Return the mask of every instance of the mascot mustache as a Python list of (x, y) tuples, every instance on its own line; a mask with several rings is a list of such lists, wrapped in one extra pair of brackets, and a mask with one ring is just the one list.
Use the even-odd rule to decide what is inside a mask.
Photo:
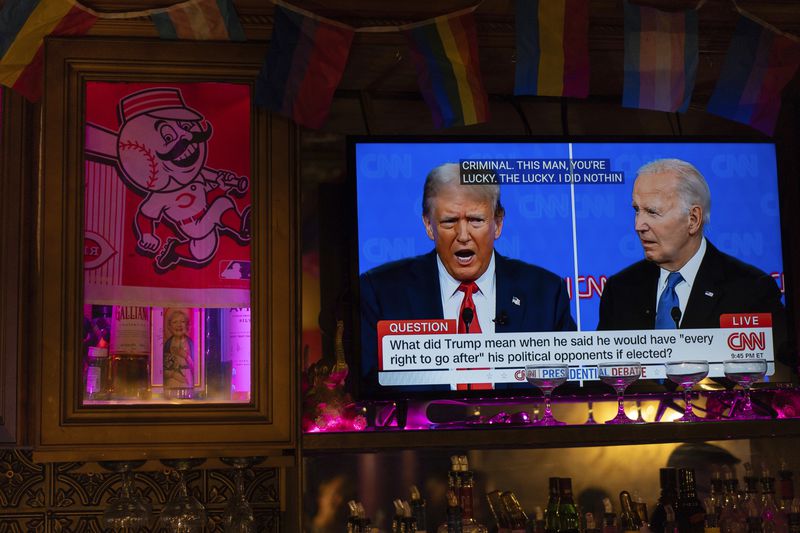
[(173, 160), (178, 156), (183, 153), (190, 144), (194, 144), (204, 142), (209, 139), (212, 133), (212, 128), (210, 124), (208, 124), (206, 129), (201, 131), (193, 132), (190, 138), (179, 139), (171, 149), (164, 153), (156, 152), (157, 156), (163, 161)]

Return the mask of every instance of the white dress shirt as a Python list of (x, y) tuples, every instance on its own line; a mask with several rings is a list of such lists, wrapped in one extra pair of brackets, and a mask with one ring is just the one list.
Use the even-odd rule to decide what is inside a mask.
[[(692, 257), (679, 271), (684, 280), (675, 286), (675, 291), (679, 301), (679, 306), (681, 313), (681, 322), (683, 321), (689, 297), (695, 280), (707, 247), (705, 237), (703, 237), (700, 245), (697, 251)], [(667, 283), (667, 278), (671, 272), (661, 267), (658, 285), (656, 307), (657, 307)]]
[[(487, 270), (475, 282), (478, 288), (477, 292), (473, 293), (473, 301), (482, 333), (495, 333), (495, 327), (495, 303), (496, 299), (495, 282), (495, 258), (493, 252)], [(444, 319), (457, 319), (465, 293), (458, 289), (461, 283), (450, 275), (437, 254), (437, 262)]]

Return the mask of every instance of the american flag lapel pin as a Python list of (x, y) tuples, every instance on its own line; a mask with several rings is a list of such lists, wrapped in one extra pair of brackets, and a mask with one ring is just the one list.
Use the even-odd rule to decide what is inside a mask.
[(515, 305), (520, 306), (521, 304), (521, 302), (519, 298), (515, 296), (513, 297), (512, 298), (512, 303)]
[(714, 295), (715, 294), (711, 291), (705, 291), (705, 296), (709, 297), (713, 297)]

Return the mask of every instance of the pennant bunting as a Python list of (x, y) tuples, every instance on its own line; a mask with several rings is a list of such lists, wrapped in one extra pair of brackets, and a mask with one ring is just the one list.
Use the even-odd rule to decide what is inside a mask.
[(235, 9), (231, 0), (197, 0), (176, 5), (165, 10), (152, 13), (151, 18), (161, 39), (212, 40), (245, 41), (245, 34)]
[(800, 42), (796, 39), (779, 33), (743, 15), (739, 20), (720, 75), (707, 107), (707, 111), (726, 118), (749, 125), (769, 135), (773, 134), (781, 104), (781, 91), (794, 76), (800, 64)]
[(515, 95), (530, 95), (585, 98), (589, 94), (588, 0), (516, 0), (516, 38)]
[(334, 93), (341, 79), (349, 53), (354, 33), (353, 28), (311, 14), (305, 11), (282, 5), (275, 5), (274, 22), (271, 44), (256, 82), (255, 104), (292, 118), (297, 124), (316, 129), (320, 128), (327, 117)]
[(624, 74), (623, 107), (649, 109), (668, 112), (684, 112), (688, 109), (695, 81), (698, 62), (697, 12), (693, 10), (666, 12), (653, 8), (638, 6), (625, 2), (624, 13)]
[(37, 101), (41, 98), (43, 79), (43, 44), (45, 36), (79, 36), (85, 34), (97, 20), (97, 14), (72, 0), (6, 0), (0, 12), (0, 78), (0, 84), (10, 87), (32, 101)]
[(488, 97), (483, 85), (479, 64), (476, 29), (473, 15), (474, 7), (421, 23), (402, 27), (416, 68), (418, 81), (423, 97), (431, 110), (435, 127), (465, 126), (485, 122), (489, 119)]

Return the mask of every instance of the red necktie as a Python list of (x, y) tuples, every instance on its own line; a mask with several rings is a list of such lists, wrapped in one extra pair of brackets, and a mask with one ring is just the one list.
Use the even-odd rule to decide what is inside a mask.
[[(479, 323), (478, 316), (472, 296), (476, 292), (479, 290), (474, 281), (469, 283), (461, 283), (458, 290), (465, 293), (459, 310), (458, 321), (458, 333), (481, 333), (481, 328)], [(469, 332), (467, 329), (463, 319), (465, 309), (471, 309), (473, 318), (469, 326)]]
[[(458, 333), (467, 333), (466, 325), (463, 319), (465, 309), (471, 309), (473, 318), (469, 325), (469, 334), (481, 333), (481, 329), (472, 295), (479, 290), (478, 286), (473, 282), (468, 283), (461, 283), (458, 290), (465, 293), (459, 310), (458, 321)], [(493, 388), (491, 383), (475, 383), (471, 384), (457, 384), (457, 390), (490, 390)]]

